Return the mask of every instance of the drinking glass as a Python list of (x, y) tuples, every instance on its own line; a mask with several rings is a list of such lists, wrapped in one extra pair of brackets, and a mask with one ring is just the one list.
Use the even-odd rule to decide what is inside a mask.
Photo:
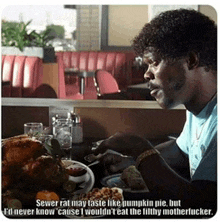
[(24, 126), (24, 134), (26, 134), (31, 137), (38, 137), (42, 134), (43, 130), (43, 125), (44, 124), (35, 122), (31, 122), (29, 123), (25, 123)]
[(65, 153), (65, 159), (71, 159), (72, 140), (72, 123), (70, 120), (70, 119), (61, 118), (57, 118), (56, 121), (53, 126), (53, 134), (54, 138), (58, 140), (61, 148)]

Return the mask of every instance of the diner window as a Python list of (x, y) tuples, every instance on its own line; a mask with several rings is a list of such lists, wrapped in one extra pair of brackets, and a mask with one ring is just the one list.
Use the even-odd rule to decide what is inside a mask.
[(12, 26), (18, 23), (24, 22), (26, 24), (31, 21), (29, 25), (27, 26), (27, 30), (31, 32), (33, 30), (39, 33), (49, 28), (53, 31), (49, 33), (55, 38), (49, 43), (55, 47), (55, 51), (72, 51), (76, 50), (76, 46), (77, 44), (76, 39), (77, 19), (76, 6), (72, 5), (7, 5), (2, 11), (2, 18), (1, 16), (2, 23), (2, 27), (6, 24), (12, 25)]
[(77, 10), (77, 49), (80, 50), (100, 50), (101, 32), (101, 14), (102, 6), (100, 5), (78, 5), (76, 6)]

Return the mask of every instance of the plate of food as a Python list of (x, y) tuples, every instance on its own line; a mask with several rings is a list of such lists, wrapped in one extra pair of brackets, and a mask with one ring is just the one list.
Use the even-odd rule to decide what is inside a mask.
[(81, 189), (75, 190), (74, 194), (86, 193), (90, 191), (93, 187), (95, 182), (95, 178), (93, 173), (91, 169), (89, 167), (82, 163), (74, 160), (61, 160), (69, 176), (69, 181), (71, 181), (75, 183)]
[[(115, 207), (117, 208), (121, 206), (123, 200), (124, 200), (123, 194), (123, 190), (117, 187), (111, 187), (113, 188), (107, 187), (103, 187), (101, 188), (94, 188), (90, 191), (88, 193), (80, 194), (76, 199), (76, 197), (72, 200), (86, 204), (82, 207), (73, 207), (75, 206), (70, 207), (68, 212), (71, 212), (65, 217), (71, 218), (75, 218), (75, 219), (79, 218), (84, 219), (91, 219), (103, 217), (108, 215), (112, 215), (108, 213), (111, 212), (111, 208)], [(119, 204), (120, 206), (111, 206), (108, 201), (112, 202), (110, 201), (113, 200)], [(72, 215), (70, 214), (75, 211), (71, 210), (75, 210), (78, 209), (80, 214), (76, 215)]]
[(149, 192), (149, 190), (146, 185), (140, 173), (136, 168), (136, 167), (132, 165), (125, 169), (122, 173), (118, 174), (111, 175), (104, 177), (101, 181), (101, 182), (103, 186), (114, 187), (118, 187), (122, 189), (123, 191), (133, 193), (145, 193)]

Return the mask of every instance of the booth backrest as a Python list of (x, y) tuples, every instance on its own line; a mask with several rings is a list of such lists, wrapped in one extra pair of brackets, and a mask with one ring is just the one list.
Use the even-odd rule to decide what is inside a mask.
[(117, 82), (113, 76), (108, 72), (104, 70), (97, 70), (96, 74), (95, 75), (95, 79), (97, 90), (97, 92), (101, 95), (105, 94), (116, 93), (120, 92)]
[(30, 97), (33, 92), (36, 88), (42, 84), (43, 78), (43, 72), (42, 59), (41, 59), (37, 57), (17, 56), (13, 55), (2, 55), (2, 82), (10, 82), (9, 86), (4, 86), (2, 90), (2, 96), (5, 97)]
[(68, 51), (64, 52), (57, 52), (56, 54), (57, 56), (62, 58), (64, 64), (64, 68), (73, 68), (73, 67), (80, 70), (93, 71), (97, 70), (98, 69), (105, 70), (111, 73), (114, 77), (118, 83), (120, 88), (123, 88), (128, 85), (131, 84), (132, 78), (132, 67), (133, 61), (135, 56), (133, 52), (114, 52), (94, 51)]

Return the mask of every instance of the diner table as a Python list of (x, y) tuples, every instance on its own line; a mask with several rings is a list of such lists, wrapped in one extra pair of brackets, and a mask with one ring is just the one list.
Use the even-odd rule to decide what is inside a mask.
[(65, 71), (65, 75), (70, 76), (75, 76), (79, 77), (80, 87), (80, 94), (84, 95), (85, 91), (85, 79), (89, 77), (94, 77), (95, 75), (95, 71), (90, 71), (80, 70), (73, 68), (66, 68)]
[[(88, 219), (120, 219), (131, 219), (131, 218), (135, 219), (170, 218), (193, 218), (190, 216), (184, 215), (162, 215), (160, 218), (155, 212), (163, 211), (164, 207), (161, 203), (165, 201), (169, 201), (162, 196), (158, 196), (158, 192), (128, 192), (123, 189), (123, 195), (124, 199), (128, 204), (132, 202), (138, 203), (143, 205), (134, 207), (128, 205), (123, 207), (123, 206), (119, 207), (119, 212), (127, 212), (124, 214), (119, 213), (108, 215), (103, 215), (91, 217), (88, 217)], [(94, 148), (94, 144), (100, 143), (101, 139), (100, 140), (92, 138), (84, 138), (84, 142), (79, 144), (72, 144), (71, 159), (84, 163), (86, 165), (90, 164), (83, 158), (92, 152), (92, 148)], [(87, 217), (83, 217), (79, 216), (77, 217), (73, 216), (69, 217), (62, 214), (58, 213), (58, 208), (53, 215), (48, 214), (44, 215), (20, 215), (7, 216), (8, 218), (15, 219), (23, 219), (21, 218), (30, 219), (79, 219), (79, 218), (83, 219), (87, 219)], [(95, 181), (94, 188), (101, 188), (104, 186), (101, 182), (103, 177), (106, 177), (106, 173), (104, 173), (104, 168), (101, 164), (96, 164), (89, 167), (93, 172), (95, 177)], [(168, 139), (164, 138), (162, 139), (149, 140), (151, 141), (152, 145), (156, 145)], [(159, 204), (156, 208), (151, 204), (156, 202)], [(64, 211), (67, 208), (63, 207)], [(114, 205), (115, 209), (118, 208)]]
[[(90, 163), (86, 161), (84, 157), (92, 153), (92, 149), (98, 145), (103, 139), (101, 138), (84, 138), (84, 139), (83, 143), (77, 144), (72, 144), (71, 156), (71, 160), (74, 160), (82, 163), (86, 165), (89, 165)], [(104, 170), (103, 166), (99, 163), (91, 166), (90, 167), (95, 177), (95, 182), (93, 187), (96, 188), (102, 188), (103, 186), (102, 181), (103, 177), (106, 177), (106, 173)], [(150, 199), (154, 199), (154, 194), (150, 193), (135, 193), (123, 192), (124, 200), (137, 200)], [(59, 215), (56, 210), (56, 213), (53, 215), (27, 215), (19, 216), (12, 215), (14, 216), (8, 216), (8, 218), (16, 219), (17, 218), (22, 219), (20, 218), (42, 219), (40, 218), (53, 219), (57, 218), (62, 219), (67, 219), (69, 218), (64, 215)], [(116, 218), (114, 219), (121, 218), (143, 218), (143, 215), (114, 215), (108, 216), (110, 215), (106, 215), (100, 218)], [(151, 141), (152, 144), (157, 144), (161, 142), (161, 140), (154, 140), (156, 141)], [(145, 214), (144, 218), (150, 218), (150, 216), (146, 215)]]

